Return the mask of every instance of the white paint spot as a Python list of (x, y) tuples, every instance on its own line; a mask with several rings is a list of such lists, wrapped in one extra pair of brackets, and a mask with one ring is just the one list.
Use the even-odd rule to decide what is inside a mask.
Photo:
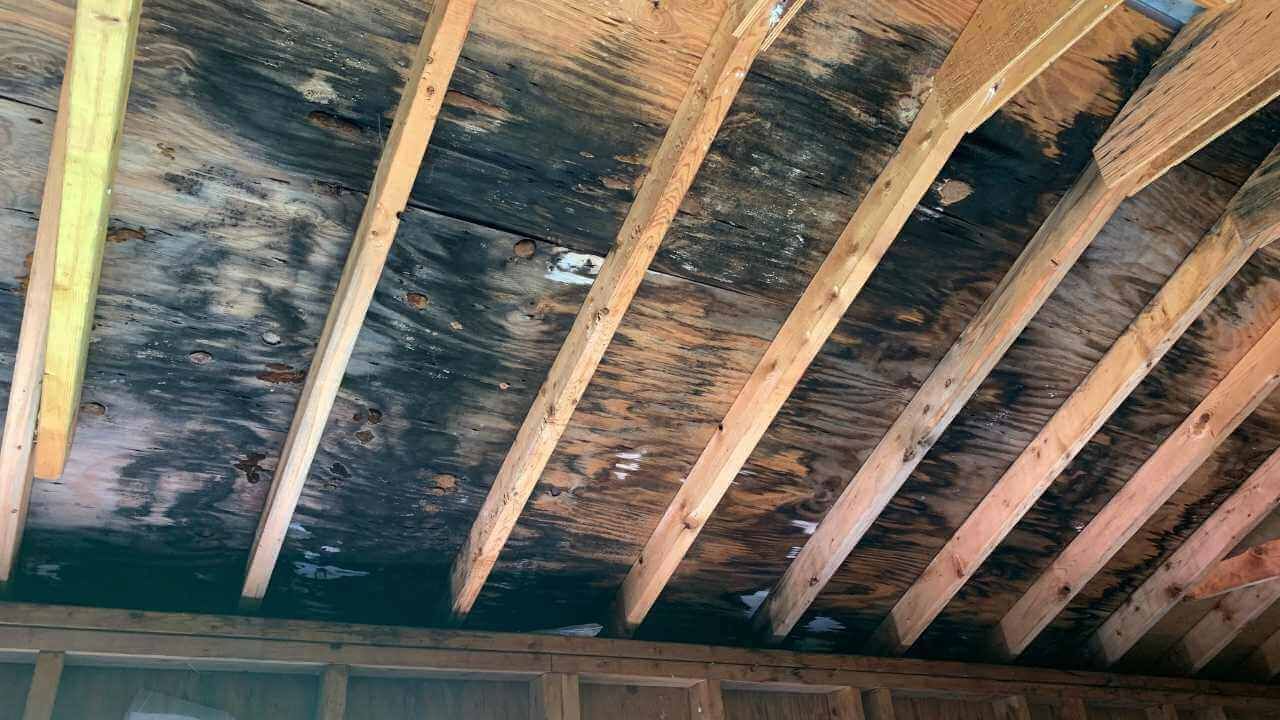
[(788, 552), (786, 557), (790, 560), (797, 558), (803, 548), (800, 546), (792, 546)]
[(603, 626), (596, 623), (590, 623), (588, 624), (576, 625), (540, 631), (536, 631), (532, 634), (557, 635), (571, 637), (597, 637), (603, 630)]
[(301, 524), (297, 522), (294, 522), (289, 525), (289, 531), (296, 534), (297, 537), (304, 538), (310, 537), (311, 533)]
[(802, 529), (806, 535), (813, 535), (818, 527), (818, 523), (814, 521), (801, 520), (797, 519), (794, 519), (789, 522), (792, 526)]
[(747, 595), (741, 595), (740, 600), (747, 608), (746, 614), (750, 616), (754, 614), (768, 596), (770, 591), (767, 589), (763, 589)]
[(579, 285), (592, 285), (602, 263), (602, 259), (593, 255), (569, 251), (565, 251), (556, 255), (549, 264), (545, 278), (561, 283)]
[(309, 579), (325, 581), (346, 578), (367, 576), (369, 572), (350, 570), (331, 565), (320, 565), (312, 563), (294, 561), (295, 574)]
[(770, 16), (770, 27), (776, 26), (782, 19), (785, 13), (786, 6), (786, 2), (779, 2), (773, 6)]
[(831, 618), (825, 617), (816, 617), (805, 625), (805, 630), (809, 632), (818, 633), (830, 633), (842, 631), (846, 628), (843, 624)]
[(319, 72), (314, 72), (309, 79), (298, 86), (298, 90), (306, 100), (315, 103), (327, 105), (334, 103), (338, 98), (337, 92)]
[(55, 581), (61, 581), (59, 573), (62, 564), (54, 563), (40, 563), (35, 566), (34, 573), (39, 577)]
[(321, 547), (321, 550), (326, 553), (335, 554), (340, 552), (339, 548), (332, 546), (325, 545)]
[(319, 558), (320, 554), (306, 549), (303, 553), (304, 557), (308, 560), (315, 560)]

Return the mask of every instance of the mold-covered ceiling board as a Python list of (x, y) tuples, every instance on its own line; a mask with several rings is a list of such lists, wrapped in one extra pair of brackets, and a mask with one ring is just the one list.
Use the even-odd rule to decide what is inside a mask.
[(248, 559), (241, 596), (246, 606), (258, 606), (266, 593), (299, 498), (312, 468), (312, 463), (373, 296), (384, 271), (386, 260), (428, 147), (475, 12), (476, 0), (436, 0), (426, 23), (372, 183), (321, 335), (317, 341), (290, 429), (279, 454), (276, 470)]
[[(975, 127), (993, 97), (1004, 100), (995, 87), (1004, 82), (1017, 88), (1039, 75), (1045, 63), (1022, 61), (1029, 55), (1057, 56), (1097, 21), (1118, 6), (1107, 2), (1053, 2), (1041, 12), (1027, 12), (1024, 4), (985, 0), (948, 54), (932, 89), (900, 144), (854, 211), (853, 215), (694, 463), (619, 589), (617, 617), (620, 631), (630, 635), (640, 625), (781, 408), (897, 237), (965, 135)], [(784, 635), (814, 593), (835, 572), (843, 555), (834, 559), (803, 551), (759, 611), (774, 636)], [(856, 534), (837, 527), (820, 529), (814, 545), (838, 545)], [(1009, 36), (987, 31), (987, 26), (1006, 13)], [(871, 493), (886, 500), (892, 491), (873, 483)], [(1050, 29), (1059, 24), (1073, 26), (1073, 32), (1057, 33)], [(981, 69), (975, 74), (969, 73), (970, 64)]]
[[(114, 294), (105, 321), (100, 329), (103, 352), (98, 354), (96, 402), (106, 414), (88, 434), (77, 477), (101, 479), (100, 499), (86, 508), (58, 486), (46, 488), (62, 498), (34, 511), (49, 528), (79, 527), (137, 549), (137, 539), (117, 532), (140, 520), (198, 533), (186, 539), (164, 538), (162, 552), (196, 557), (216, 569), (190, 581), (191, 573), (175, 571), (172, 586), (191, 581), (215, 605), (221, 602), (214, 576), (239, 563), (215, 552), (216, 547), (247, 549), (242, 531), (263, 499), (253, 483), (270, 474), (265, 452), (277, 446), (306, 351), (322, 320), (324, 290), (333, 287), (344, 235), (349, 238), (360, 202), (341, 189), (363, 181), (291, 167), (277, 154), (262, 149), (278, 140), (271, 132), (293, 131), (318, 147), (296, 154), (297, 158), (352, 156), (351, 126), (333, 120), (332, 107), (367, 93), (332, 86), (359, 77), (372, 60), (349, 57), (319, 84), (305, 74), (326, 62), (310, 55), (314, 45), (279, 41), (269, 24), (249, 10), (242, 40), (255, 51), (253, 58), (221, 53), (226, 45), (195, 50), (178, 65), (179, 81), (173, 84), (169, 31), (206, 20), (222, 28), (221, 14), (235, 10), (220, 4), (205, 13), (150, 2), (141, 40), (145, 55), (135, 103), (159, 113), (132, 113), (126, 124), (126, 152), (117, 207), (118, 243), (109, 246), (105, 284)], [(239, 105), (232, 133), (226, 131), (232, 115), (204, 114), (214, 88), (197, 85), (215, 78), (220, 61), (252, 80), (246, 87), (264, 89), (250, 110)], [(35, 170), (19, 182), (44, 176), (40, 155), (51, 116), (11, 102), (12, 125), (31, 135), (13, 138), (6, 150)], [(8, 25), (4, 31), (24, 53), (9, 60), (54, 68), (60, 49), (40, 35), (41, 23)], [(285, 37), (340, 37), (343, 25), (299, 3), (280, 3), (270, 8), (293, 19)], [(263, 68), (304, 68), (293, 86), (272, 84)], [(254, 124), (270, 106), (278, 117), (300, 107), (296, 123)], [(369, 93), (382, 93), (393, 85), (377, 75), (367, 82)], [(173, 276), (190, 281), (179, 296), (165, 295)], [(455, 237), (484, 233), (456, 222)], [(373, 151), (346, 167), (371, 167)], [(325, 32), (292, 34), (308, 22)], [(168, 255), (168, 262), (150, 266), (144, 258)], [(395, 100), (388, 97), (370, 119), (388, 110)], [(125, 391), (121, 378), (134, 378), (140, 385)], [(146, 575), (138, 565), (122, 574)], [(27, 79), (29, 75), (10, 71), (3, 76)], [(393, 68), (394, 57), (377, 61)]]
[[(1153, 58), (1167, 35), (1164, 29), (1128, 10), (1112, 16), (1015, 99), (1009, 108), (962, 145), (905, 234), (845, 321), (854, 345), (830, 344), (779, 418), (693, 551), (655, 612), (654, 625), (677, 622), (679, 614), (716, 611), (740, 617), (779, 576), (833, 498), (964, 325), (1085, 162), (1095, 139), (1144, 71), (1134, 48)], [(1046, 348), (1087, 341), (1106, 314), (1093, 300), (1054, 314), (1053, 326), (1077, 328), (1070, 332), (1040, 331)], [(909, 585), (907, 566), (872, 550), (876, 561), (866, 576), (881, 604)], [(894, 536), (893, 547), (904, 553), (908, 544), (937, 541), (914, 525), (921, 520), (918, 490), (901, 499), (903, 525), (912, 524), (912, 532)], [(1135, 222), (1126, 235), (1104, 242), (1109, 256), (1121, 259), (1150, 244)], [(1100, 274), (1083, 284), (1070, 279), (1070, 297), (1088, 297), (1132, 281)], [(987, 452), (973, 452), (971, 473), (947, 473), (948, 494), (963, 486), (962, 478), (990, 475)], [(1015, 209), (994, 200), (1010, 196), (999, 177), (1006, 168), (1028, 177), (1017, 182), (1018, 195), (1030, 202)], [(999, 446), (1016, 441), (1004, 439), (1007, 427), (991, 425), (997, 407), (978, 426)], [(944, 251), (951, 261), (917, 278), (905, 269), (919, 270)], [(650, 631), (672, 638), (698, 624), (696, 617), (677, 629), (659, 628)], [(979, 394), (997, 406), (1006, 393), (988, 388)], [(1165, 204), (1145, 204), (1152, 219), (1166, 213)], [(955, 186), (971, 187), (973, 193), (956, 201)], [(1039, 369), (1044, 352), (1024, 361)], [(1134, 259), (1134, 269), (1153, 259)], [(968, 228), (991, 229), (973, 236)], [(1165, 249), (1154, 245), (1149, 252), (1163, 254)], [(867, 601), (864, 590), (855, 600)]]
[(621, 227), (615, 245), (599, 267), (592, 286), (500, 468), (471, 529), (451, 568), (449, 593), (442, 600), (451, 624), (464, 622), (489, 575), (594, 374), (710, 148), (752, 64), (773, 32), (784, 30), (760, 0), (732, 5), (723, 18)]

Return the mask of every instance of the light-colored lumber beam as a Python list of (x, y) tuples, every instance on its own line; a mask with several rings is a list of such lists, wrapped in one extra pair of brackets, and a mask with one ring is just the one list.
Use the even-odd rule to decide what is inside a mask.
[(861, 692), (854, 688), (843, 688), (830, 693), (827, 697), (830, 713), (830, 720), (867, 720)]
[(459, 625), (470, 611), (582, 397), (726, 117), (735, 98), (770, 31), (771, 13), (762, 12), (756, 0), (733, 0), (723, 16), (618, 235), (614, 248), (607, 256), (549, 372), (530, 409), (453, 564), (445, 620)]
[(426, 151), (475, 10), (477, 0), (436, 0), (424, 29), (348, 258), (309, 370), (250, 553), (241, 594), (244, 605), (254, 606), (263, 598), (355, 344), (380, 277)]
[(863, 707), (867, 720), (895, 720), (896, 714), (893, 703), (891, 689), (884, 687), (878, 687), (863, 691)]
[[(1200, 600), (1210, 598), (1280, 577), (1280, 538), (1248, 549), (1244, 552), (1221, 561), (1209, 570), (1197, 584), (1185, 596), (1190, 600)], [(1280, 469), (1276, 469), (1273, 474), (1280, 475)], [(1266, 507), (1259, 502), (1259, 510)], [(1280, 465), (1280, 461), (1268, 464)]]
[(561, 673), (548, 673), (536, 677), (530, 684), (531, 720), (582, 720), (581, 706), (580, 680), (577, 675)]
[[(63, 83), (70, 86), (58, 114), (66, 114), (60, 197), (57, 201), (56, 235), (51, 284), (36, 443), (32, 459), (34, 476), (46, 479), (59, 479), (65, 466), (74, 433), (86, 363), (117, 159), (132, 73), (141, 0), (84, 0), (77, 2), (68, 71)], [(30, 379), (23, 390), (31, 392)], [(37, 335), (42, 328), (31, 327)], [(42, 218), (42, 224), (54, 218)]]
[(344, 720), (346, 711), (349, 675), (349, 668), (344, 665), (327, 665), (321, 674), (316, 716), (316, 720)]
[[(1003, 85), (1024, 85), (1044, 64), (1024, 62), (1030, 55), (1056, 56), (1062, 49), (1048, 44), (1070, 45), (1079, 35), (1053, 32), (1079, 15), (1100, 19), (1119, 4), (1094, 0), (1027, 3), (1004, 0), (984, 0), (939, 70), (933, 88), (899, 148), (865, 196), (847, 226), (773, 340), (683, 482), (623, 584), (614, 610), (614, 631), (627, 634), (640, 625), (700, 531), (815, 356), (852, 303), (965, 133), (989, 110)], [(769, 627), (790, 627), (792, 606), (775, 606), (770, 597), (757, 615)], [(796, 579), (797, 587), (827, 580), (819, 574)], [(1094, 21), (1072, 25), (1082, 34)]]
[(1133, 95), (1094, 150), (1103, 178), (1115, 185), (1134, 173), (1141, 172), (1154, 147), (1175, 146), (1189, 134), (1188, 126), (1197, 127), (1250, 93), (1280, 71), (1280, 25), (1269, 16), (1275, 11), (1274, 0), (1240, 0), (1222, 11), (1200, 14), (1183, 28), (1151, 73), (1151, 82), (1145, 82)]
[(1059, 715), (1062, 720), (1088, 720), (1088, 711), (1085, 701), (1079, 698), (1068, 697), (1062, 699), (1060, 703), (1060, 710)]
[(52, 133), (51, 148), (31, 262), (3, 432), (0, 438), (0, 595), (7, 594), (15, 570), (26, 519), (33, 477), (33, 449), (50, 312), (53, 277), (65, 164), (70, 67), (74, 46), (73, 38), (60, 91), (59, 106)]
[(998, 651), (1006, 657), (1016, 657), (1198, 468), (1280, 383), (1280, 320), (1276, 321), (1138, 470), (1017, 601), (1000, 622), (993, 639)]
[[(1005, 472), (930, 563), (922, 575), (902, 597), (874, 635), (872, 650), (901, 653), (910, 646), (963, 586), (1063, 470), (1246, 261), (1280, 229), (1280, 211), (1259, 214), (1254, 209), (1280, 191), (1280, 173), (1271, 166), (1280, 158), (1280, 151), (1273, 152), (1235, 196), (1221, 218), (1177, 268), (1167, 282)], [(1240, 230), (1244, 217), (1252, 217), (1247, 233)]]
[[(1080, 257), (1123, 200), (1160, 175), (1136, 173), (1114, 186), (1103, 181), (1096, 166), (1091, 163), (1032, 239), (1005, 277), (860, 467), (794, 562), (794, 567), (770, 595), (758, 617), (770, 639), (777, 642), (788, 633), (932, 447)], [(967, 577), (968, 569), (933, 566), (898, 602), (870, 640), (867, 651), (874, 654), (901, 654), (908, 649), (942, 610)], [(1191, 137), (1217, 134), (1246, 116), (1219, 113), (1206, 120), (1207, 125), (1192, 129)], [(1144, 163), (1167, 163), (1169, 147), (1156, 144), (1145, 149)]]
[(55, 703), (65, 659), (64, 652), (41, 651), (37, 655), (33, 675), (28, 691), (22, 720), (52, 720)]
[(1280, 504), (1280, 450), (1273, 454), (1165, 561), (1147, 579), (1102, 625), (1090, 639), (1088, 651), (1095, 665), (1106, 667), (1118, 662), (1151, 628), (1184, 598), (1193, 596), (1187, 589), (1195, 587), (1230, 550), (1237, 545), (1271, 512)]
[(999, 699), (992, 704), (996, 720), (1032, 720), (1030, 706), (1025, 696), (1017, 695)]
[(1170, 661), (1176, 670), (1189, 674), (1195, 674), (1205, 667), (1251, 623), (1280, 600), (1280, 580), (1273, 580), (1235, 591), (1220, 597), (1208, 614), (1187, 632), (1169, 655)]
[(725, 720), (725, 711), (721, 683), (717, 680), (704, 680), (696, 683), (689, 688), (689, 700), (690, 704), (689, 715), (692, 720)]

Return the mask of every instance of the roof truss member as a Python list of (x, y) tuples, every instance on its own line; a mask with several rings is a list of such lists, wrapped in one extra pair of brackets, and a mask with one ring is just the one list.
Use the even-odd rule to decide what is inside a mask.
[(1280, 504), (1280, 451), (1277, 451), (1229, 498), (1125, 601), (1124, 605), (1111, 614), (1091, 639), (1089, 650), (1098, 665), (1109, 666), (1118, 661), (1163, 617), (1185, 597), (1191, 599), (1196, 591), (1187, 588), (1203, 587), (1214, 566), (1270, 513)]
[(1248, 549), (1244, 552), (1223, 560), (1207, 572), (1201, 581), (1187, 593), (1187, 599), (1192, 600), (1208, 599), (1223, 594), (1280, 577), (1280, 540), (1273, 540)]
[(1280, 319), (1275, 320), (1265, 334), (1200, 403), (1030, 587), (1002, 619), (995, 635), (996, 646), (1007, 657), (1016, 657), (1217, 448), (1280, 383)]
[(770, 28), (772, 14), (764, 11), (772, 3), (759, 0), (733, 0), (725, 12), (620, 231), (583, 304), (496, 477), (465, 542), (453, 563), (446, 618), (460, 624), (470, 611), (601, 360), (709, 150), (756, 56), (781, 27)]
[[(55, 179), (60, 173), (61, 195), (48, 209), (56, 209), (55, 246), (52, 261), (47, 330), (39, 395), (38, 438), (32, 459), (34, 475), (46, 479), (60, 478), (70, 450), (85, 368), (122, 128), (131, 80), (141, 0), (85, 0), (76, 4), (72, 47), (63, 84), (70, 85), (60, 114), (65, 114), (65, 154), (61, 168), (52, 168)], [(29, 355), (18, 358), (21, 366), (37, 362)], [(30, 377), (19, 392), (32, 394)], [(38, 349), (39, 341), (32, 337), (27, 352)], [(38, 312), (31, 324), (32, 331), (40, 316)], [(26, 422), (24, 417), (14, 417), (14, 423)]]
[(1089, 0), (1027, 3), (1010, 0), (983, 0), (938, 72), (931, 92), (900, 147), (870, 189), (837, 242), (784, 323), (684, 481), (623, 584), (613, 620), (617, 631), (627, 634), (639, 626), (696, 537), (791, 392), (867, 280), (964, 134), (978, 124), (1119, 4)]
[(320, 339), (282, 453), (252, 549), (241, 594), (245, 604), (254, 605), (263, 598), (324, 429), (399, 225), (399, 214), (406, 207), (473, 16), (477, 0), (436, 0), (428, 19), (347, 261)]
[[(1200, 147), (1245, 117), (1214, 112), (1159, 119), (1173, 128), (1161, 141), (1144, 144), (1140, 153), (1128, 156), (1135, 168), (1109, 184), (1098, 165), (1091, 164), (1038, 231), (1009, 272), (861, 466), (757, 614), (757, 624), (774, 643), (786, 636), (979, 386), (1045, 302), (1124, 199), (1156, 179), (1184, 156), (1184, 147)], [(949, 565), (911, 589), (872, 638), (870, 651), (900, 653), (912, 645), (959, 587), (968, 567)], [(1167, 73), (1186, 78), (1178, 64), (1195, 62), (1199, 58), (1176, 47), (1162, 58), (1151, 84)], [(1132, 102), (1116, 122), (1135, 110)]]

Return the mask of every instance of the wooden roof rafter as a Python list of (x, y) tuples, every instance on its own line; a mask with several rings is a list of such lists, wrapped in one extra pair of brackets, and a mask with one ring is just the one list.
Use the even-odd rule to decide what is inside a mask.
[[(1237, 240), (1236, 231), (1246, 214), (1256, 218), (1262, 203), (1247, 198), (1250, 193), (1275, 191), (1268, 174), (1273, 155), (1238, 195), (1218, 226), (1205, 237), (1140, 315), (1007, 470), (936, 555), (919, 579), (907, 590), (875, 632), (868, 650), (902, 654), (913, 644), (1047, 488), (1241, 266), (1270, 239), (1265, 219)], [(1133, 167), (1121, 172), (1115, 189), (1128, 195), (1136, 192), (1256, 110), (1280, 92), (1280, 73), (1272, 73), (1227, 107), (1184, 117), (1174, 109), (1165, 110), (1157, 122), (1174, 126), (1161, 142), (1147, 144), (1144, 156), (1126, 155)], [(1188, 55), (1173, 45), (1148, 82), (1158, 85), (1171, 69), (1168, 65), (1187, 61)], [(1140, 135), (1143, 127), (1125, 127), (1119, 118), (1107, 134)], [(1196, 38), (1218, 26), (1206, 20), (1183, 30)], [(1183, 121), (1195, 116), (1200, 124), (1182, 128)], [(1159, 98), (1162, 93), (1148, 89), (1142, 96)], [(1273, 62), (1280, 61), (1280, 53), (1271, 52)], [(1197, 44), (1214, 45), (1202, 38)], [(1173, 76), (1186, 78), (1180, 70)]]
[(763, 0), (734, 0), (723, 15), (691, 83), (620, 230), (614, 247), (606, 258), (556, 358), (494, 480), (485, 501), (453, 565), (444, 619), (454, 624), (461, 623), (469, 613), (596, 370), (712, 144), (755, 58), (795, 15), (804, 0), (794, 0), (778, 22), (765, 9), (770, 3)]
[(244, 605), (255, 606), (263, 599), (333, 405), (399, 225), (399, 214), (406, 208), (479, 0), (436, 0), (427, 21), (369, 196), (294, 415), (248, 560), (241, 596)]
[(1096, 665), (1107, 667), (1118, 661), (1166, 614), (1184, 599), (1193, 599), (1197, 588), (1203, 586), (1220, 560), (1280, 504), (1280, 451), (1276, 451), (1255, 471), (1242, 486), (1215, 511), (1118, 609), (1109, 616), (1089, 640), (1089, 653)]
[[(996, 0), (983, 0), (936, 75), (933, 88), (894, 157), (890, 159), (773, 340), (689, 473), (624, 581), (612, 617), (615, 632), (628, 635), (640, 625), (704, 525), (799, 380), (864, 285), (961, 139), (1008, 98), (1004, 90), (1021, 88), (1119, 4), (1076, 0), (1030, 4)], [(760, 612), (769, 613), (768, 599)]]
[(1018, 656), (1088, 582), (1263, 400), (1280, 384), (1280, 319), (1276, 319), (1248, 352), (1214, 388), (1040, 576), (1004, 616), (992, 636), (997, 652), (1009, 658)]

